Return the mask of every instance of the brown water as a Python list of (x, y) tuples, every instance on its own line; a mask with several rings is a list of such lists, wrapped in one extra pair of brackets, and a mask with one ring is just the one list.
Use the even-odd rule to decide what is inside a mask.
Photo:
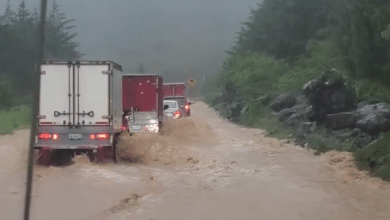
[[(148, 219), (160, 220), (167, 219), (341, 219), (390, 219), (390, 193), (389, 184), (378, 179), (369, 177), (365, 172), (359, 171), (354, 167), (353, 158), (348, 152), (330, 152), (321, 156), (314, 156), (311, 151), (285, 142), (265, 137), (263, 130), (243, 128), (228, 122), (220, 117), (203, 103), (199, 102), (192, 106), (192, 118), (167, 122), (161, 135), (147, 134), (121, 137), (120, 150), (121, 161), (117, 164), (91, 164), (85, 155), (74, 158), (75, 163), (69, 166), (55, 167), (35, 167), (31, 219)], [(22, 214), (27, 153), (28, 131), (19, 131), (14, 136), (0, 136), (0, 209), (1, 219), (21, 219)]]

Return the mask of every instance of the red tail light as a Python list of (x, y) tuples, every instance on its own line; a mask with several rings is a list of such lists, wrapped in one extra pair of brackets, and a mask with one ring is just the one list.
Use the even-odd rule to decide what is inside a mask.
[(189, 105), (185, 105), (185, 109), (188, 110), (189, 110), (190, 106), (189, 108)]
[(42, 133), (38, 135), (38, 138), (42, 140), (48, 140), (52, 138), (52, 134), (46, 133)]
[(178, 109), (177, 111), (174, 112), (174, 117), (178, 117), (176, 118), (180, 117), (181, 113)]
[(109, 138), (109, 134), (105, 133), (99, 133), (101, 134), (97, 134), (96, 136), (98, 140), (108, 140)]
[(52, 139), (53, 140), (57, 140), (59, 139), (59, 135), (58, 134), (42, 133), (38, 135), (38, 139), (43, 140), (48, 140)]
[(96, 135), (94, 134), (90, 134), (90, 138), (91, 140), (95, 140), (96, 139)]

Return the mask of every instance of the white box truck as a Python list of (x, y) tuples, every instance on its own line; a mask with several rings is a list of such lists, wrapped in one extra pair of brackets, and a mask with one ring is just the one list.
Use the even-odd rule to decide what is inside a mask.
[(44, 165), (58, 162), (65, 159), (67, 160), (76, 154), (86, 153), (92, 161), (96, 161), (101, 162), (111, 158), (116, 163), (116, 147), (119, 135), (122, 129), (122, 67), (114, 62), (110, 61), (96, 61), (60, 62), (46, 61), (41, 64), (41, 76), (38, 124), (35, 145), (35, 149), (39, 150), (38, 163)]

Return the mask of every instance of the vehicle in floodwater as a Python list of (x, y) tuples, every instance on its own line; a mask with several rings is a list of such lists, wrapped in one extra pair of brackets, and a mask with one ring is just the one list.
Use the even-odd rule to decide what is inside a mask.
[(122, 96), (123, 110), (125, 118), (123, 126), (131, 133), (129, 134), (138, 133), (144, 131), (154, 132), (158, 133), (162, 126), (164, 106), (163, 105), (163, 93), (162, 89), (163, 83), (163, 78), (156, 74), (124, 74), (122, 80)]
[(122, 67), (116, 63), (111, 61), (97, 61), (57, 62), (49, 61), (41, 63), (41, 73), (40, 94), (38, 124), (34, 148), (39, 150), (38, 163), (46, 165), (52, 161), (71, 157), (75, 154), (87, 153), (91, 161), (101, 162), (111, 158), (116, 163), (116, 147), (121, 129), (123, 116), (122, 111)]

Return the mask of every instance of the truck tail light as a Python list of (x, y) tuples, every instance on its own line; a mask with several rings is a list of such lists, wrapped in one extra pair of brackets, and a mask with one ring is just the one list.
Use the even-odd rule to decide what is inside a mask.
[(110, 136), (108, 133), (101, 133), (97, 134), (90, 134), (89, 136), (90, 140), (97, 140), (95, 139), (100, 140), (108, 140)]
[(38, 138), (41, 140), (48, 140), (52, 138), (52, 134), (48, 133), (42, 133), (38, 135)]
[(187, 104), (186, 106), (185, 104), (185, 109), (188, 110), (189, 110), (190, 106)]
[(53, 140), (58, 140), (59, 136), (58, 134), (53, 134), (52, 137)]
[(96, 137), (98, 140), (108, 140), (109, 138), (109, 134), (107, 133), (99, 133), (101, 134), (97, 134)]
[(43, 140), (50, 140), (50, 139), (54, 140), (58, 140), (59, 138), (59, 134), (42, 133), (41, 133), (38, 135), (38, 139)]

